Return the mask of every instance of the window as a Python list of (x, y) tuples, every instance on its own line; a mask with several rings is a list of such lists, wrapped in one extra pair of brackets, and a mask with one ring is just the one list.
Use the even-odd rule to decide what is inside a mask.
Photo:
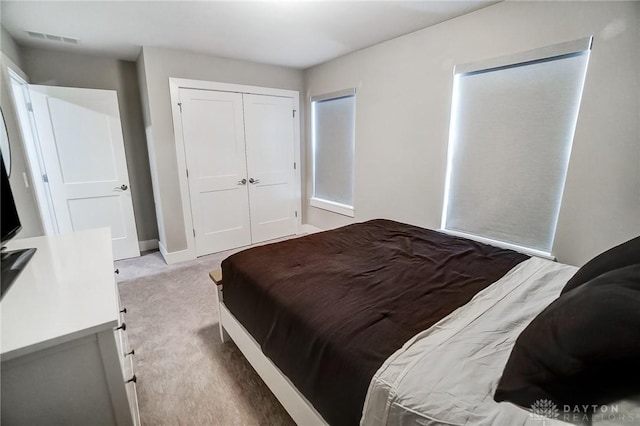
[(355, 89), (349, 89), (343, 91), (311, 98), (312, 141), (313, 151), (313, 195), (310, 201), (312, 206), (349, 216), (354, 217), (353, 195), (354, 191), (354, 161), (355, 139)]
[(592, 37), (483, 62), (455, 67), (446, 182), (442, 219), (442, 230), (491, 242), (505, 243), (507, 247), (522, 248), (538, 255), (550, 256), (560, 207), (591, 45)]

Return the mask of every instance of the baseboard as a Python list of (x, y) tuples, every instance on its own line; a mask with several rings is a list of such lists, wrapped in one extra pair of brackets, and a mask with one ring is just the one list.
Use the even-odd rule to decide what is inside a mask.
[(158, 240), (158, 247), (160, 252), (163, 257), (164, 261), (168, 264), (173, 264), (191, 260), (195, 260), (196, 257), (187, 249), (179, 251), (173, 252), (168, 252), (166, 248), (162, 242)]
[(309, 224), (302, 224), (300, 227), (300, 233), (303, 234), (310, 234), (318, 232), (322, 232), (323, 230), (313, 225)]
[(159, 241), (156, 239), (150, 239), (152, 240), (139, 241), (139, 250), (142, 252), (151, 250), (155, 250), (159, 248)]

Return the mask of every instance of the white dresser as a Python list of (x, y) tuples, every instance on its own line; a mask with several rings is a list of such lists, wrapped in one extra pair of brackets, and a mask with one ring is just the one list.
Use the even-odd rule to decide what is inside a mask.
[(126, 337), (125, 308), (120, 306), (117, 286), (115, 282), (110, 231), (105, 228), (47, 237), (41, 237), (10, 241), (8, 250), (36, 247), (37, 252), (0, 302), (1, 333), (0, 340), (1, 417), (3, 424), (25, 424), (140, 425), (133, 361), (134, 355)]

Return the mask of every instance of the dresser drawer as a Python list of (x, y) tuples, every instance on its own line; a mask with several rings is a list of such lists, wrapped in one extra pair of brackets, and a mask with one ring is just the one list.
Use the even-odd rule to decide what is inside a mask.
[[(126, 391), (133, 420), (134, 425), (140, 425), (139, 410), (137, 396), (137, 377), (135, 373), (134, 360), (134, 355), (129, 355), (124, 358), (124, 365), (123, 374), (126, 381)], [(135, 378), (135, 381), (130, 379)]]
[(122, 371), (122, 375), (125, 382), (125, 388), (133, 422), (134, 425), (140, 425), (140, 420), (137, 396), (137, 377), (135, 373), (135, 350), (130, 345), (128, 337), (128, 332), (126, 323), (127, 317), (127, 308), (120, 304), (119, 313), (119, 326), (115, 331), (115, 335), (117, 344), (120, 363)]

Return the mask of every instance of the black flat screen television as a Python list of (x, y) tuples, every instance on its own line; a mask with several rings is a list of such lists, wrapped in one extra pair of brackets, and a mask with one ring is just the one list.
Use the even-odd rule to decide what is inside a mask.
[(0, 215), (1, 227), (0, 231), (2, 244), (1, 259), (1, 273), (0, 280), (1, 292), (0, 299), (4, 296), (20, 273), (24, 268), (35, 252), (35, 248), (10, 251), (5, 250), (4, 244), (18, 233), (21, 229), (21, 225), (14, 200), (5, 166), (4, 160), (0, 157), (1, 175), (1, 196)]
[(21, 224), (19, 218), (13, 197), (6, 170), (4, 161), (0, 161), (2, 170), (1, 197), (1, 240), (3, 244), (7, 241), (14, 237), (21, 228)]

